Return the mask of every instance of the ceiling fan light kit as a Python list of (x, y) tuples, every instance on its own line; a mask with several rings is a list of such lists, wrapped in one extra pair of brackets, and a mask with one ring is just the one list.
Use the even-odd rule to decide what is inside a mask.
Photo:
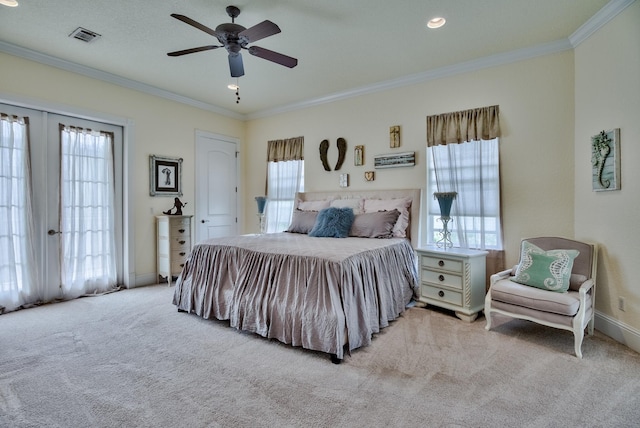
[(192, 19), (180, 14), (171, 14), (172, 17), (215, 37), (221, 45), (208, 45), (167, 53), (173, 57), (225, 47), (227, 51), (231, 77), (240, 77), (244, 75), (244, 70), (241, 52), (244, 48), (252, 55), (291, 68), (297, 65), (298, 59), (257, 46), (247, 46), (251, 43), (281, 32), (280, 28), (273, 22), (266, 20), (249, 28), (235, 23), (235, 19), (240, 15), (240, 9), (235, 6), (228, 6), (225, 11), (232, 18), (232, 22), (220, 24), (214, 30)]

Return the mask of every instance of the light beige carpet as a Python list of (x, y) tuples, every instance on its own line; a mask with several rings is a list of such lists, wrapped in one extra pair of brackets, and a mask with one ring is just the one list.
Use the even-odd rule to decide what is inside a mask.
[(34, 308), (0, 316), (0, 426), (5, 427), (633, 427), (640, 423), (640, 355), (598, 333), (584, 340), (582, 361), (574, 357), (571, 333), (498, 317), (495, 330), (484, 331), (484, 318), (468, 325), (445, 311), (413, 308), (375, 338), (372, 345), (355, 352), (340, 365), (332, 364), (327, 355), (294, 348), (232, 329), (224, 322), (209, 321), (178, 311), (171, 303), (173, 289), (163, 284)]

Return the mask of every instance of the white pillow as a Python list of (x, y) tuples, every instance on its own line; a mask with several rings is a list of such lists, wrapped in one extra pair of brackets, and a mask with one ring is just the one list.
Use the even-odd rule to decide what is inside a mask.
[(364, 214), (364, 199), (337, 199), (330, 202), (330, 207), (343, 208), (352, 208), (354, 214)]
[(319, 211), (326, 208), (330, 207), (331, 200), (304, 201), (298, 200), (297, 209), (301, 211)]
[(409, 222), (409, 211), (411, 204), (411, 198), (399, 198), (397, 199), (365, 199), (364, 204), (364, 209), (365, 213), (368, 213), (382, 211), (390, 211), (397, 209), (400, 213), (399, 217), (394, 226), (393, 231), (393, 237), (407, 237), (406, 232)]

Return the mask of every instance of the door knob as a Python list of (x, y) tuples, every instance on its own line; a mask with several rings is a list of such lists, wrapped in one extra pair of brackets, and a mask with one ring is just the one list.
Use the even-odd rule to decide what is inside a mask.
[(61, 232), (60, 231), (56, 231), (52, 229), (51, 229), (46, 233), (51, 236), (57, 234), (61, 234)]
[(208, 220), (203, 220), (205, 219), (201, 220), (201, 223), (205, 223), (210, 221)]

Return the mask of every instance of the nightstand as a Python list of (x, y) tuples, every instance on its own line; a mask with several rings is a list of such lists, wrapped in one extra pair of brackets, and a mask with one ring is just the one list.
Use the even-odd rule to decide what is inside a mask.
[(473, 322), (483, 308), (486, 288), (486, 256), (487, 252), (483, 251), (455, 248), (443, 249), (433, 246), (416, 248), (418, 259), (420, 275), (420, 294), (419, 301), (454, 311), (459, 318), (468, 322)]
[(156, 217), (157, 221), (157, 273), (159, 281), (165, 276), (170, 287), (172, 279), (180, 274), (191, 249), (191, 215), (161, 215)]

